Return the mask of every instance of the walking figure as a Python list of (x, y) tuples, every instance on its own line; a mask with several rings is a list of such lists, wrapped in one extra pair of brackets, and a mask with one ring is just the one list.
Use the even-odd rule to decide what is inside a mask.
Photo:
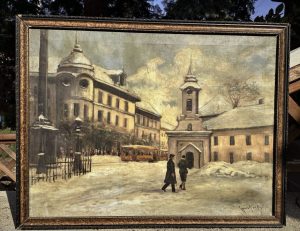
[(169, 157), (169, 159), (167, 163), (167, 170), (164, 182), (165, 183), (163, 187), (162, 188), (163, 191), (166, 191), (166, 189), (171, 183), (172, 188), (172, 192), (175, 192), (175, 184), (177, 183), (176, 178), (175, 169), (175, 165), (173, 161), (175, 155), (174, 154), (170, 154)]
[(187, 162), (185, 158), (185, 155), (182, 155), (182, 157), (178, 164), (180, 177), (181, 179), (180, 189), (185, 190), (186, 190), (185, 185), (187, 178), (188, 171), (187, 168)]

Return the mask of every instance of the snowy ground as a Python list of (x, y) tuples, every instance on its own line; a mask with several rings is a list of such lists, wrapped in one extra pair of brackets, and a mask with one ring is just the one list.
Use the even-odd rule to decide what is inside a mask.
[[(213, 162), (200, 169), (191, 169), (189, 172), (185, 191), (178, 189), (176, 193), (172, 193), (169, 187), (166, 192), (161, 191), (166, 167), (166, 161), (154, 163), (136, 162), (122, 162), (117, 156), (94, 156), (92, 172), (79, 177), (74, 177), (67, 181), (61, 181), (54, 183), (40, 182), (30, 187), (30, 216), (34, 217), (73, 216), (170, 216), (181, 216), (192, 215), (196, 216), (247, 215), (271, 215), (272, 201), (272, 165), (267, 163), (259, 163), (251, 161), (239, 162), (232, 164), (221, 162)], [(178, 169), (176, 169), (178, 183), (180, 183)]]

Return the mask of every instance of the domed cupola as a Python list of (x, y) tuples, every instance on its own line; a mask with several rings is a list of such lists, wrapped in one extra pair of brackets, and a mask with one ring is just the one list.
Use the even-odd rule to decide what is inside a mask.
[(91, 61), (84, 55), (83, 51), (80, 46), (76, 40), (74, 47), (71, 52), (68, 56), (62, 59), (58, 66), (57, 72), (65, 72), (78, 73), (78, 74), (82, 73), (86, 73), (92, 76), (93, 76), (94, 72), (94, 68), (92, 65)]

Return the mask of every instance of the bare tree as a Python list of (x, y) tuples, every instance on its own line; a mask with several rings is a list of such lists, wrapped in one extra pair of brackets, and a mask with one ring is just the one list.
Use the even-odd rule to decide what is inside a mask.
[(252, 101), (256, 99), (260, 96), (260, 91), (258, 86), (256, 82), (252, 82), (244, 81), (238, 79), (234, 79), (229, 82), (224, 84), (224, 85), (221, 89), (221, 93), (222, 93), (226, 101), (232, 105), (232, 108), (235, 108), (239, 106), (244, 101)]

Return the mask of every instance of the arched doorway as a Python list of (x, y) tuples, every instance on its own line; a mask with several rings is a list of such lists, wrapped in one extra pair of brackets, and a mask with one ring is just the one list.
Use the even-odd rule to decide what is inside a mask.
[(187, 167), (191, 169), (192, 168), (194, 167), (194, 156), (193, 152), (187, 152), (186, 155)]

